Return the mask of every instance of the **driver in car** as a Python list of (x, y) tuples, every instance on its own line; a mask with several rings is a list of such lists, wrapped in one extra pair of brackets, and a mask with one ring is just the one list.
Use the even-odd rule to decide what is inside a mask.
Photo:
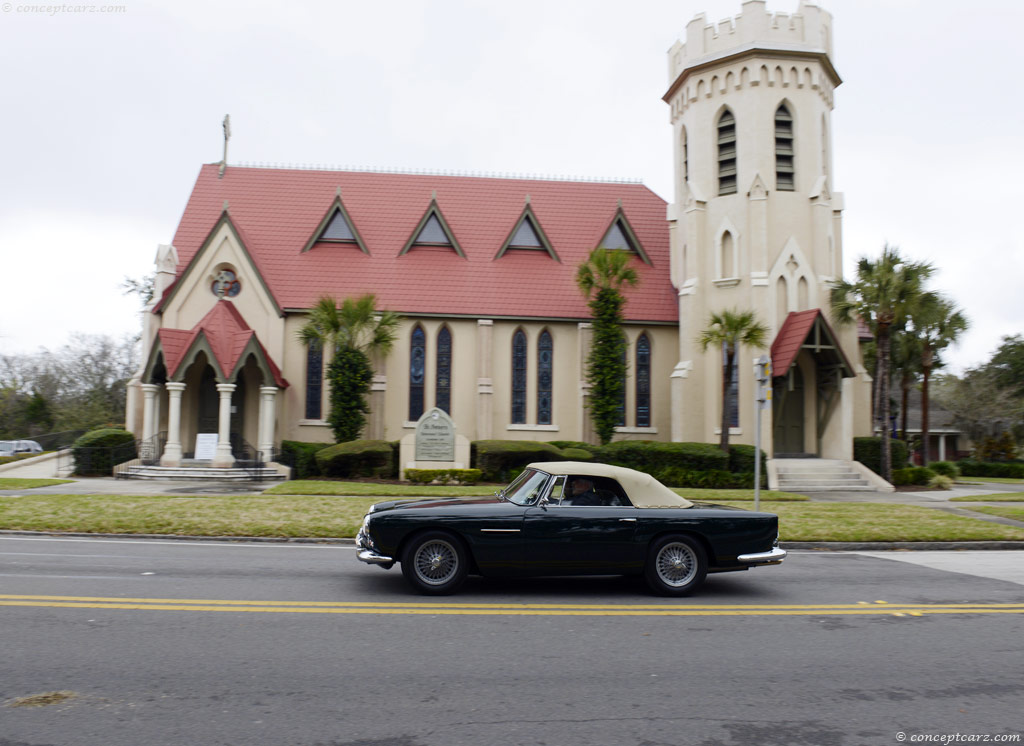
[(581, 477), (577, 477), (571, 483), (569, 499), (570, 504), (574, 506), (597, 506), (602, 504), (599, 496), (594, 490), (593, 482), (589, 479)]

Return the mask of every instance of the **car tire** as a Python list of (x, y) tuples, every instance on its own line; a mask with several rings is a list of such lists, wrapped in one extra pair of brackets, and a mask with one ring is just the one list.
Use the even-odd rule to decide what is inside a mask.
[(697, 539), (684, 535), (669, 535), (656, 540), (650, 547), (644, 570), (644, 576), (650, 588), (658, 595), (671, 596), (687, 596), (702, 585), (707, 573), (707, 558), (705, 550)]
[(451, 534), (441, 531), (429, 531), (413, 537), (404, 549), (401, 558), (401, 567), (404, 577), (417, 592), (427, 595), (447, 595), (456, 592), (463, 583), (468, 573), (468, 560), (466, 552), (461, 541)]

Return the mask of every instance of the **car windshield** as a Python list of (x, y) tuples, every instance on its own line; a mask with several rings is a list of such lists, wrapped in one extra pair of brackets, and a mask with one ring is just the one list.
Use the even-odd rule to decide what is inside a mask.
[(505, 499), (519, 505), (530, 505), (536, 503), (550, 479), (550, 475), (533, 469), (527, 469), (518, 477), (503, 491)]

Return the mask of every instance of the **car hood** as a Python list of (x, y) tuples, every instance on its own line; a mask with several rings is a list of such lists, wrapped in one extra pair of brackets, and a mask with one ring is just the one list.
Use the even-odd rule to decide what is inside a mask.
[(450, 509), (454, 507), (467, 506), (477, 507), (490, 505), (497, 506), (503, 502), (493, 497), (469, 498), (461, 498), (453, 497), (447, 498), (394, 500), (373, 504), (371, 512), (376, 513), (387, 511), (411, 509)]

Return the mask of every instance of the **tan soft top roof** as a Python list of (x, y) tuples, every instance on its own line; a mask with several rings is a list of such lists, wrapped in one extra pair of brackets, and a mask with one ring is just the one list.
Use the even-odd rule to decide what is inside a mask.
[(640, 508), (670, 507), (681, 508), (691, 507), (692, 503), (665, 486), (649, 474), (628, 468), (600, 463), (560, 461), (556, 462), (536, 462), (529, 464), (527, 468), (536, 469), (554, 475), (573, 475), (615, 478), (624, 489), (633, 505)]

